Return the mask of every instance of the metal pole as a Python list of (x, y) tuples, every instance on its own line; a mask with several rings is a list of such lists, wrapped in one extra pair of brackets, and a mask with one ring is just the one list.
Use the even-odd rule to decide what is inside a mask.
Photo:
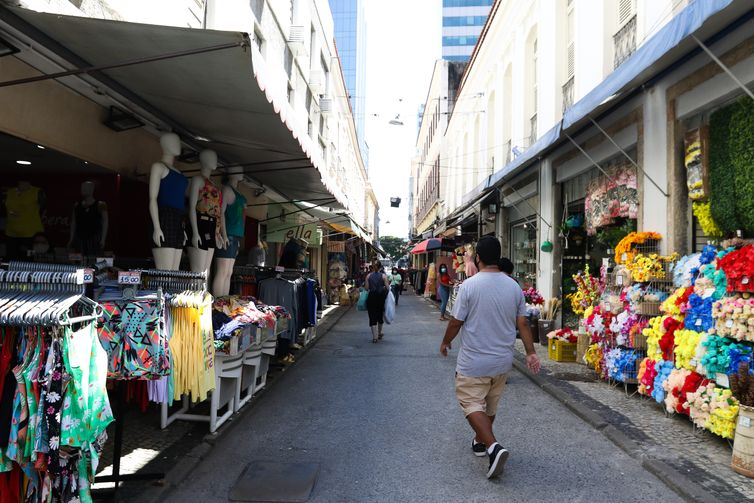
[(617, 183), (584, 149), (569, 135), (565, 132), (564, 134), (577, 149), (600, 171), (613, 183)]
[(594, 119), (590, 117), (589, 119), (602, 134), (625, 156), (629, 161), (634, 166), (643, 173), (646, 178), (667, 198), (669, 195), (649, 176), (647, 172), (634, 161), (624, 149), (617, 144), (614, 140)]
[(55, 79), (83, 74), (130, 66), (180, 57), (216, 51), (236, 47), (243, 47), (247, 45), (244, 41), (229, 43), (196, 49), (192, 49), (133, 59), (111, 64), (90, 66), (65, 71), (2, 82), (0, 82), (0, 88)]
[[(546, 224), (551, 230), (552, 227), (541, 215), (537, 209), (533, 207), (529, 201), (522, 196), (509, 182), (507, 186), (523, 201), (532, 209), (542, 222)], [(512, 205), (518, 209), (514, 203)]]
[(691, 36), (696, 42), (710, 57), (714, 61), (751, 99), (754, 99), (754, 93), (736, 77), (728, 67), (701, 41), (693, 34)]
[(295, 200), (279, 202), (260, 203), (254, 204), (247, 204), (246, 207), (266, 206), (271, 205), (285, 204), (306, 202), (330, 201), (334, 199), (331, 197), (329, 198), (322, 198), (303, 200)]

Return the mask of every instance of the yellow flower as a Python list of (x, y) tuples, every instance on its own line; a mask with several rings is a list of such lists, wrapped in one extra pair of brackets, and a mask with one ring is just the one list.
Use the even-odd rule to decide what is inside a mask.
[(704, 234), (712, 238), (720, 238), (724, 236), (724, 231), (717, 225), (712, 216), (711, 211), (711, 204), (709, 201), (703, 202), (695, 201), (692, 205), (693, 212), (699, 222)]

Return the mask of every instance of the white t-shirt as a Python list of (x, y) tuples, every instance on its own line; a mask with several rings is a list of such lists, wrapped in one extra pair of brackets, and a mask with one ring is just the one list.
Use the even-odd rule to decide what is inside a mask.
[(464, 322), (460, 335), (460, 347), (458, 355), (456, 371), (463, 376), (472, 377), (489, 377), (509, 372), (512, 366), (514, 348), (516, 336), (516, 317), (526, 315), (526, 306), (523, 293), (519, 285), (504, 273), (480, 272), (462, 283), (455, 302), (452, 315), (456, 319)]

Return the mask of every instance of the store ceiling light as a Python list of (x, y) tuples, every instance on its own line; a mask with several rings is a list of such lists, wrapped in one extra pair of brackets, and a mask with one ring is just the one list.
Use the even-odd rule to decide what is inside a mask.
[(22, 160), (17, 160), (16, 163), (20, 165), (31, 165), (32, 163), (30, 161)]
[(7, 56), (14, 54), (19, 52), (19, 49), (13, 46), (9, 43), (4, 40), (5, 39), (0, 38), (0, 57)]
[(208, 138), (201, 136), (197, 136), (199, 135), (193, 137), (198, 141), (206, 142), (210, 142), (212, 141)]
[(127, 131), (128, 130), (138, 128), (144, 126), (144, 123), (132, 115), (111, 105), (108, 117), (104, 122), (107, 127), (117, 132)]
[(43, 146), (38, 144), (35, 146), (39, 149), (43, 149), (44, 151), (45, 147)]

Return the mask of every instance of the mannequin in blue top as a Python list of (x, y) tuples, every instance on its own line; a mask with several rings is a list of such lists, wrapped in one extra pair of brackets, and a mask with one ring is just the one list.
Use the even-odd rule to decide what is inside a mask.
[(222, 190), (223, 199), (222, 210), (224, 217), (227, 247), (215, 251), (215, 274), (211, 293), (216, 297), (228, 295), (233, 269), (245, 232), (245, 215), (247, 199), (238, 190), (239, 183), (244, 179), (243, 173), (234, 173), (228, 175)]
[(166, 270), (179, 270), (182, 250), (186, 238), (185, 230), (186, 196), (188, 185), (188, 179), (178, 170), (173, 165), (174, 160), (181, 152), (181, 145), (180, 138), (174, 133), (166, 133), (161, 136), (160, 143), (163, 153), (161, 161), (152, 164), (149, 181), (149, 211), (152, 224), (153, 255), (156, 268)]

